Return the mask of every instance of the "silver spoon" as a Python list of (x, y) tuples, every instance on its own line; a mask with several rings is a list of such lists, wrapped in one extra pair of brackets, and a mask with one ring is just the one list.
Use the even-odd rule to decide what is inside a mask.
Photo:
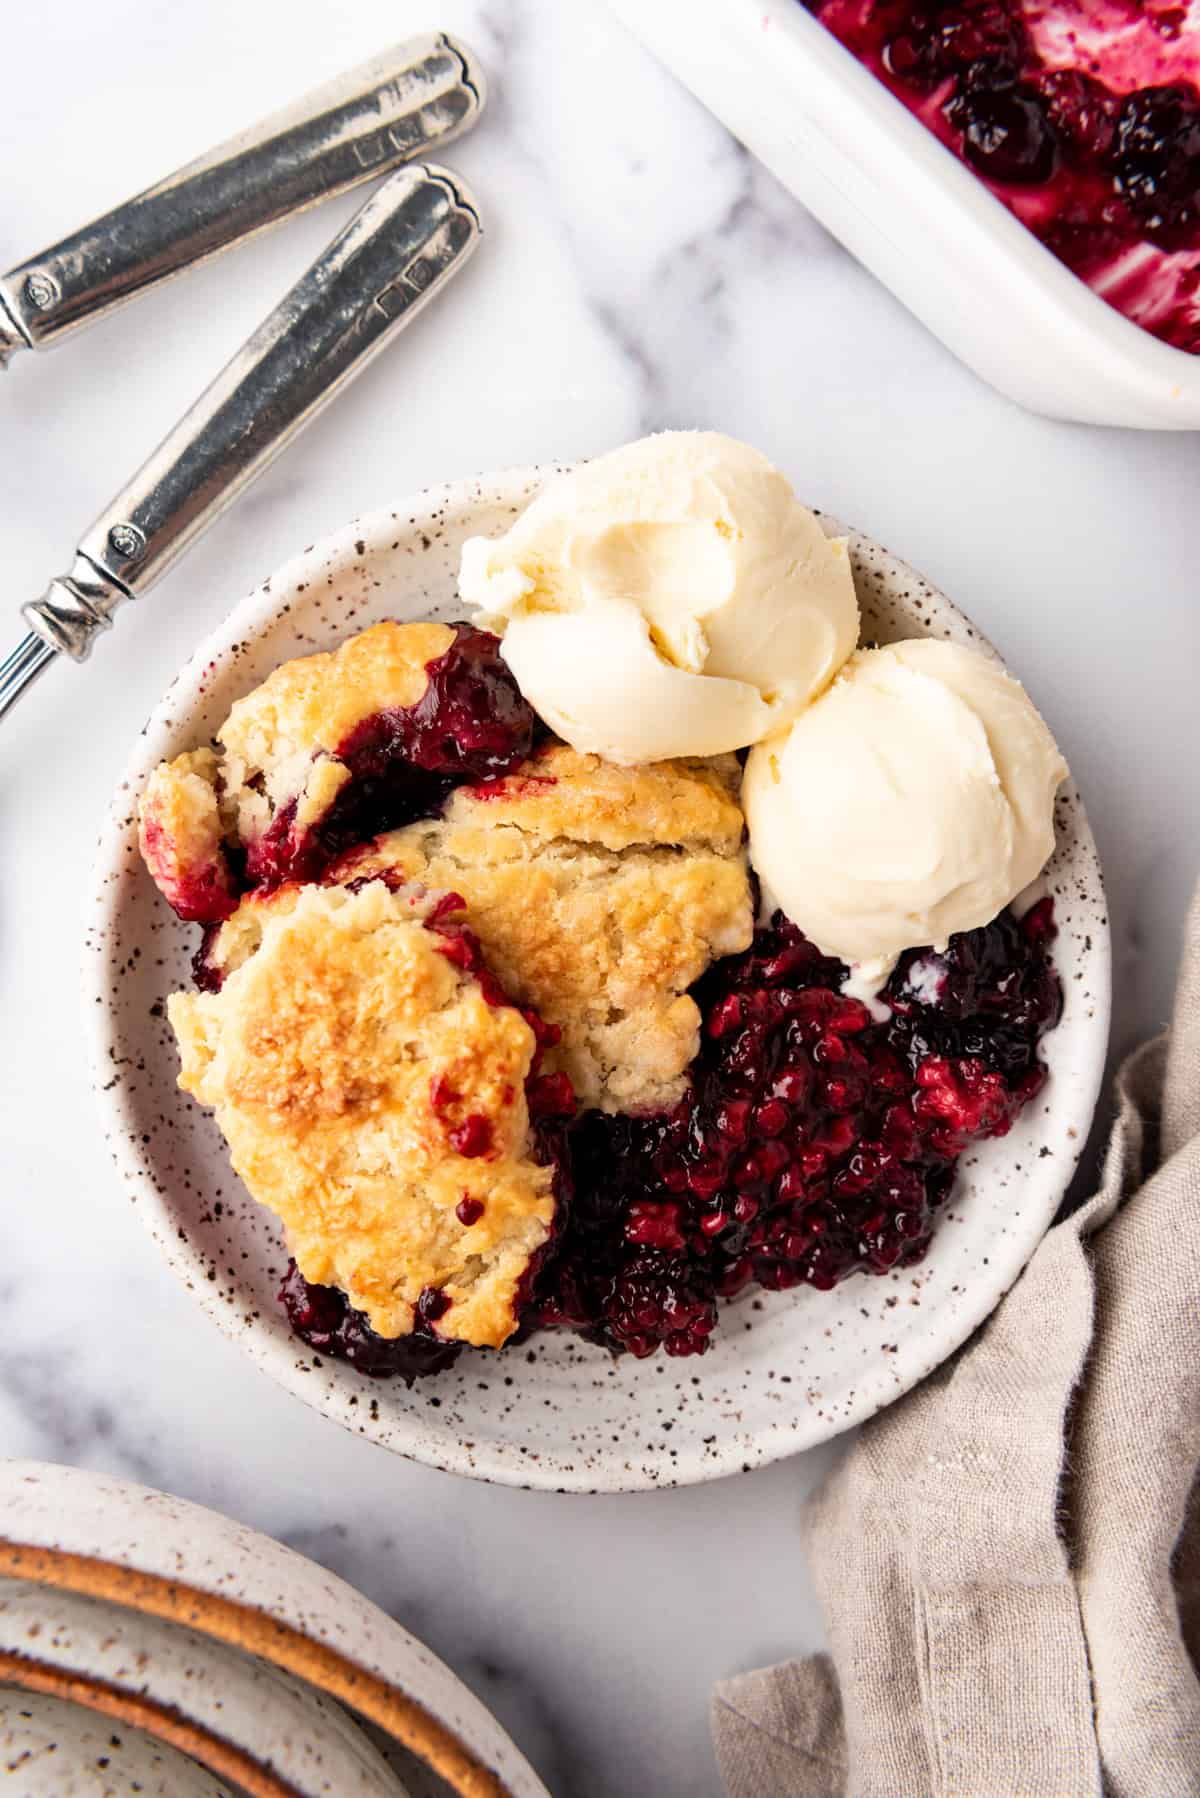
[(121, 305), (140, 292), (295, 213), (445, 144), (473, 125), (485, 103), (485, 84), (476, 60), (462, 44), (444, 34), (411, 39), (332, 80), (0, 277), (0, 368), (21, 348), (47, 348), (66, 334)]
[(0, 667), (0, 717), (60, 654), (81, 662), (122, 601), (143, 594), (318, 412), (375, 356), (459, 269), (479, 241), (480, 221), (474, 201), (458, 178), (433, 165), (416, 164), (392, 174), (296, 284), (79, 542), (70, 572), (52, 581), (42, 598), (21, 608), (30, 633)]

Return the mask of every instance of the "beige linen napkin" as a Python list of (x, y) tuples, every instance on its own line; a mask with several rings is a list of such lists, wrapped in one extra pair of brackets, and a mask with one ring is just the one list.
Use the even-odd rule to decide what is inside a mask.
[(715, 1691), (712, 1730), (721, 1770), (732, 1798), (1040, 1798), (1198, 1798), (1200, 1789), (1200, 1500), (1200, 895), (1192, 904), (1172, 1030), (1130, 1057), (1118, 1076), (1118, 1113), (1098, 1194), (1051, 1230), (989, 1323), (944, 1369), (866, 1427), (805, 1512), (804, 1533), (829, 1628), (832, 1654), (734, 1678)]

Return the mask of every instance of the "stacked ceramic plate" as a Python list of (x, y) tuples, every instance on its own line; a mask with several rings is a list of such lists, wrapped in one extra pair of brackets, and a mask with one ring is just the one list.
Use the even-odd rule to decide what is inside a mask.
[(470, 1798), (545, 1798), (545, 1788), (489, 1713), (427, 1649), (353, 1589), (291, 1550), (208, 1511), (147, 1489), (75, 1469), (22, 1462), (0, 1463), (0, 1779), (28, 1798), (137, 1793), (189, 1798), (429, 1798), (448, 1793)]

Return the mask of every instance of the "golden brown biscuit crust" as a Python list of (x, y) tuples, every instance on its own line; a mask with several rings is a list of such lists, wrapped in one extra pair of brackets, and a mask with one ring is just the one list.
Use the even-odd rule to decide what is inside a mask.
[[(455, 792), (442, 819), (415, 823), (346, 858), (331, 876), (344, 881), (378, 873), (462, 894), (489, 962), (509, 992), (563, 1031), (547, 1062), (568, 1072), (581, 1106), (616, 1111), (661, 1111), (680, 1098), (699, 1045), (699, 1011), (687, 991), (715, 958), (748, 948), (754, 927), (739, 808), (729, 792), (726, 763), (668, 763), (624, 769), (558, 745), (501, 782)], [(217, 941), (217, 956), (224, 955), (224, 930)]]
[(338, 888), (290, 887), (246, 903), (226, 927), (233, 967), (218, 994), (172, 995), (168, 1011), (182, 1055), (181, 1087), (215, 1110), (237, 1170), (253, 1196), (280, 1215), (299, 1269), (310, 1281), (340, 1286), (381, 1336), (411, 1332), (421, 1292), (434, 1287), (453, 1301), (436, 1326), (445, 1338), (499, 1348), (515, 1328), (520, 1282), (549, 1234), (554, 1214), (553, 1169), (533, 1160), (525, 1086), (536, 1052), (534, 1032), (515, 1007), (487, 1003), (477, 979), (450, 960), (423, 921), (432, 900), (373, 882), (354, 893)]
[(157, 886), (181, 917), (209, 919), (234, 906), (233, 884), (224, 852), (224, 836), (217, 791), (218, 758), (213, 750), (205, 747), (160, 764), (149, 777), (138, 804), (139, 851)]
[(450, 824), (512, 826), (548, 841), (557, 838), (617, 851), (633, 847), (706, 848), (728, 857), (740, 850), (745, 821), (735, 795), (741, 772), (734, 756), (671, 761), (639, 766), (621, 766), (555, 742), (512, 775), (482, 786), (458, 788), (444, 812)]

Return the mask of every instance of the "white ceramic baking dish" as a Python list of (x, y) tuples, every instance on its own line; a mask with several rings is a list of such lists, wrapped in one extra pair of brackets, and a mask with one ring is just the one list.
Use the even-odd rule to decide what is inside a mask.
[(1036, 411), (1078, 421), (1145, 428), (1200, 428), (1200, 358), (1162, 343), (1116, 312), (1063, 265), (861, 65), (795, 0), (609, 0), (626, 23), (837, 237), (965, 362), (1002, 392)]

